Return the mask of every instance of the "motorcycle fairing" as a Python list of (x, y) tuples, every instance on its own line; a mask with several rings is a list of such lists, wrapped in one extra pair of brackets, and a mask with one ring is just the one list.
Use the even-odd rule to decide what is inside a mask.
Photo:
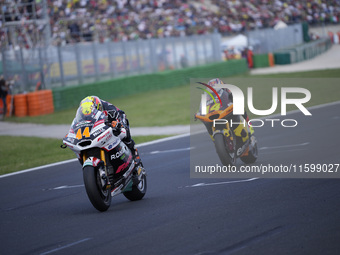
[(96, 167), (102, 162), (101, 159), (94, 157), (90, 156), (92, 157), (88, 157), (83, 164), (83, 169), (86, 166), (91, 166)]
[(127, 146), (122, 142), (121, 142), (116, 146), (110, 151), (109, 151), (108, 155), (110, 159), (110, 161), (112, 165), (115, 170), (115, 176), (119, 176), (125, 173), (133, 163), (133, 158), (131, 153)]

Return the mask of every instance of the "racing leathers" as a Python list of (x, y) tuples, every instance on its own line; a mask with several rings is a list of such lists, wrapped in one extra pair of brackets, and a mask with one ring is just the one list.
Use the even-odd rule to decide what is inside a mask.
[[(102, 106), (102, 110), (103, 112), (107, 117), (108, 122), (111, 123), (112, 127), (117, 134), (121, 132), (126, 132), (126, 136), (121, 140), (126, 144), (133, 154), (136, 161), (140, 161), (140, 157), (139, 157), (137, 149), (136, 149), (134, 140), (131, 137), (128, 118), (127, 120), (125, 113), (125, 112), (112, 104), (108, 102), (101, 99), (100, 99)], [(124, 129), (121, 128), (123, 127)]]
[[(243, 137), (244, 136), (243, 131), (242, 131), (244, 127), (242, 117), (245, 121), (245, 125), (249, 128), (250, 133), (248, 134), (253, 135), (254, 131), (252, 127), (248, 125), (249, 119), (248, 114), (247, 116), (246, 110), (245, 112), (242, 116), (238, 115), (233, 115), (232, 118), (232, 123), (236, 123), (235, 124), (239, 123), (239, 125), (233, 125), (232, 128), (234, 131), (235, 135)], [(220, 110), (223, 110), (230, 106), (233, 102), (233, 96), (230, 90), (225, 88), (223, 88), (216, 90), (219, 95), (221, 99), (222, 103)], [(211, 122), (204, 122), (204, 126), (205, 125), (210, 136), (212, 140), (214, 140), (213, 135), (212, 129), (213, 123)], [(209, 110), (207, 111), (211, 110), (215, 106), (209, 106)], [(209, 102), (207, 102), (208, 106)]]

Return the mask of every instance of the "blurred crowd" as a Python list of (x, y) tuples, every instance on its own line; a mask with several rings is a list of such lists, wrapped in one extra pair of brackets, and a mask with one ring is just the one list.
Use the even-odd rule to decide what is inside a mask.
[[(289, 24), (305, 21), (312, 25), (329, 24), (336, 24), (340, 22), (340, 0), (303, 0), (299, 1), (287, 0), (177, 0), (47, 0), (47, 10), (51, 26), (51, 35), (55, 44), (64, 44), (85, 41), (122, 41), (153, 38), (173, 37), (216, 32), (226, 35), (242, 32), (249, 29), (273, 27), (279, 20)], [(18, 0), (14, 1), (2, 0), (2, 12), (5, 16), (6, 21), (15, 20), (22, 21), (36, 18), (43, 18), (44, 14), (42, 0)], [(25, 30), (34, 34), (34, 33), (44, 28), (43, 25), (29, 24)], [(4, 21), (3, 17), (0, 22)]]

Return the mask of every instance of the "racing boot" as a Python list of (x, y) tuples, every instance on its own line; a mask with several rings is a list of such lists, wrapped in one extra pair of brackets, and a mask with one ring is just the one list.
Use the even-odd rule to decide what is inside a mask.
[(135, 145), (135, 143), (132, 139), (128, 142), (125, 141), (125, 143), (131, 151), (132, 155), (133, 155), (133, 159), (134, 159), (137, 165), (139, 165), (141, 161), (138, 151)]

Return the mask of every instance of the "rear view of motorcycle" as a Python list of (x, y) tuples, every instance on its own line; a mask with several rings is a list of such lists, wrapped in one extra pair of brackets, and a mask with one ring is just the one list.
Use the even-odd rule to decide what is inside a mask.
[[(258, 152), (257, 145), (257, 141), (246, 121), (244, 120), (243, 116), (237, 115), (233, 115), (233, 105), (230, 99), (231, 97), (227, 92), (222, 89), (218, 90), (218, 92), (214, 90), (215, 95), (206, 90), (212, 99), (206, 102), (204, 106), (204, 114), (202, 111), (202, 106), (200, 111), (195, 115), (195, 119), (199, 119), (206, 127), (215, 146), (218, 155), (222, 164), (226, 166), (230, 165), (232, 166), (236, 164), (237, 158), (240, 158), (243, 162), (248, 164), (253, 163), (257, 160)], [(205, 85), (213, 90), (210, 85), (204, 84)]]
[(85, 188), (89, 199), (94, 207), (100, 211), (106, 211), (110, 206), (112, 197), (122, 193), (128, 199), (132, 201), (141, 200), (145, 195), (147, 188), (146, 172), (141, 161), (136, 162), (130, 150), (121, 139), (120, 130), (116, 129), (106, 122), (106, 116), (100, 111), (94, 109), (90, 112), (85, 112), (79, 107), (68, 134), (63, 139), (63, 143), (62, 148), (70, 148), (77, 156), (83, 168), (83, 176)]

